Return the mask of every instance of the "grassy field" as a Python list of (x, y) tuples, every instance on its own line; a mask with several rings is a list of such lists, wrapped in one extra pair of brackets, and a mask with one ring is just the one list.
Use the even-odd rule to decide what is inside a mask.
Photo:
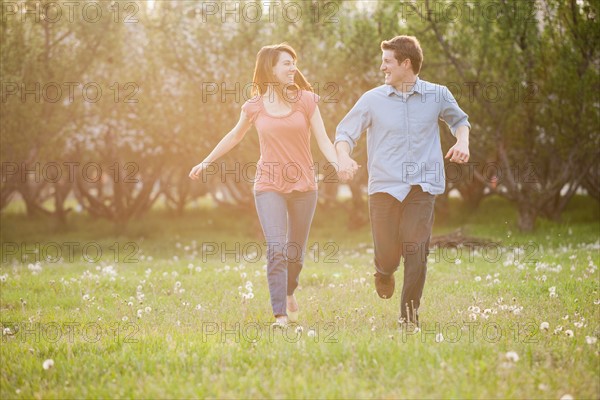
[(124, 234), (115, 235), (111, 224), (73, 215), (68, 230), (56, 231), (51, 221), (31, 220), (10, 211), (2, 215), (2, 263), (0, 267), (0, 319), (2, 330), (0, 353), (0, 398), (290, 398), (600, 398), (600, 273), (600, 206), (588, 198), (574, 198), (561, 224), (540, 220), (535, 234), (520, 234), (515, 227), (515, 213), (507, 202), (491, 197), (475, 213), (455, 215), (446, 225), (436, 225), (434, 233), (444, 233), (463, 225), (469, 235), (488, 238), (498, 243), (472, 252), (467, 248), (436, 250), (431, 255), (420, 317), (422, 322), (420, 333), (398, 329), (401, 274), (397, 274), (397, 292), (391, 300), (379, 300), (373, 287), (372, 246), (369, 227), (354, 231), (346, 229), (347, 215), (331, 210), (317, 210), (297, 297), (301, 308), (300, 324), (272, 332), (263, 239), (258, 235), (256, 216), (216, 210), (194, 211), (179, 219), (157, 211), (143, 220), (131, 223)]

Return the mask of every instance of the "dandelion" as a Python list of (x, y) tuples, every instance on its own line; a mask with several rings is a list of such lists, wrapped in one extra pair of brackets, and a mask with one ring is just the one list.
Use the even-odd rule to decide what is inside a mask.
[(147, 313), (150, 313), (152, 311), (151, 307), (147, 306), (144, 311)]
[(197, 304), (195, 307), (195, 310), (200, 311), (202, 308), (201, 304)]
[(444, 337), (443, 337), (442, 333), (437, 333), (435, 338), (435, 342), (438, 343), (440, 343), (444, 341)]
[(133, 306), (133, 302), (130, 301), (126, 304), (130, 307), (132, 307)]
[(303, 332), (303, 327), (301, 326), (297, 326), (295, 331), (297, 332), (295, 333), (299, 333)]
[(544, 321), (540, 325), (540, 330), (548, 331), (549, 329), (549, 323)]
[(462, 264), (462, 260), (460, 259), (456, 259), (455, 261), (455, 265), (459, 265)]
[(13, 334), (10, 328), (8, 327), (7, 327), (3, 329), (3, 335), (11, 335)]
[(128, 317), (127, 316), (123, 316), (122, 319), (123, 322), (127, 322), (128, 321)]
[(316, 334), (315, 330), (311, 329), (307, 332), (308, 337), (315, 337), (316, 335)]
[(477, 282), (481, 281), (482, 278), (479, 276), (477, 276), (473, 279)]
[(143, 312), (143, 310), (142, 309), (138, 309), (137, 312), (137, 317), (138, 319), (142, 318)]
[(506, 359), (512, 362), (517, 362), (519, 361), (519, 357), (517, 353), (514, 351), (510, 351), (505, 354)]
[(560, 400), (574, 400), (573, 396), (567, 393), (562, 396), (561, 396)]
[(554, 333), (555, 335), (561, 332), (562, 332), (563, 328), (562, 326), (557, 326), (559, 327), (555, 328)]
[(586, 343), (590, 345), (592, 345), (596, 343), (597, 342), (597, 338), (593, 336), (586, 336)]
[(566, 330), (565, 333), (568, 337), (572, 337), (574, 336), (574, 332), (571, 330)]
[(51, 359), (47, 359), (43, 362), (42, 366), (44, 370), (48, 370), (53, 367), (54, 367), (54, 361)]
[(88, 301), (90, 298), (89, 294), (84, 294), (82, 297), (84, 301)]
[(7, 280), (8, 275), (6, 274), (2, 274), (4, 275), (0, 275), (0, 282), (6, 282)]

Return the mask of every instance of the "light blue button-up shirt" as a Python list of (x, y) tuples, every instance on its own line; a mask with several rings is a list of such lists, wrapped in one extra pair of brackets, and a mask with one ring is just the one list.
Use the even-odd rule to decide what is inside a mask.
[(354, 106), (339, 124), (336, 131), (336, 142), (344, 141), (348, 143), (352, 152), (363, 131), (367, 130), (368, 174), (369, 172), (368, 193), (373, 194), (379, 192), (389, 193), (400, 201), (404, 200), (413, 185), (420, 185), (424, 191), (435, 195), (444, 193), (445, 187), (445, 175), (438, 120), (442, 119), (447, 123), (454, 136), (459, 126), (470, 126), (467, 114), (461, 110), (456, 101), (447, 87), (431, 83), (418, 78), (411, 91), (404, 93), (397, 91), (392, 85), (382, 85), (364, 93)]

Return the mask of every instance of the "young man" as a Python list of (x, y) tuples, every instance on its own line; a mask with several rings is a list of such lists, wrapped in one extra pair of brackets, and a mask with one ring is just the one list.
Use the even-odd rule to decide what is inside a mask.
[(458, 164), (469, 162), (469, 124), (467, 115), (460, 109), (447, 87), (421, 80), (418, 76), (424, 58), (418, 40), (411, 36), (398, 36), (381, 43), (382, 61), (380, 69), (385, 75), (385, 84), (366, 92), (338, 125), (335, 143), (341, 179), (351, 179), (358, 166), (350, 155), (363, 131), (367, 130), (369, 184), (368, 182), (369, 209), (374, 246), (375, 284), (378, 295), (385, 299), (392, 297), (395, 288), (394, 273), (399, 266), (400, 258), (404, 257), (404, 281), (401, 296), (401, 309), (400, 322), (410, 322), (418, 325), (418, 312), (426, 275), (426, 264), (433, 221), (435, 195), (444, 193), (445, 187), (444, 168), (438, 122), (440, 118), (446, 122), (457, 141), (445, 156)]

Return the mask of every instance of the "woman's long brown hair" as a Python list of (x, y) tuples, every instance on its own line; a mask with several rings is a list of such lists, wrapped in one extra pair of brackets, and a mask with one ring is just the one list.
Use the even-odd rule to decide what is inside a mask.
[(287, 96), (284, 90), (292, 90), (296, 91), (300, 89), (304, 90), (313, 91), (312, 87), (301, 72), (297, 69), (294, 79), (294, 84), (284, 85), (278, 84), (278, 80), (273, 73), (273, 68), (277, 63), (282, 52), (288, 52), (295, 62), (298, 59), (296, 53), (292, 47), (285, 43), (280, 44), (265, 46), (258, 52), (256, 62), (253, 79), (252, 92), (253, 96), (263, 95), (267, 90), (268, 86), (272, 85), (275, 92), (282, 100), (289, 102), (290, 98), (296, 98), (293, 96)]

